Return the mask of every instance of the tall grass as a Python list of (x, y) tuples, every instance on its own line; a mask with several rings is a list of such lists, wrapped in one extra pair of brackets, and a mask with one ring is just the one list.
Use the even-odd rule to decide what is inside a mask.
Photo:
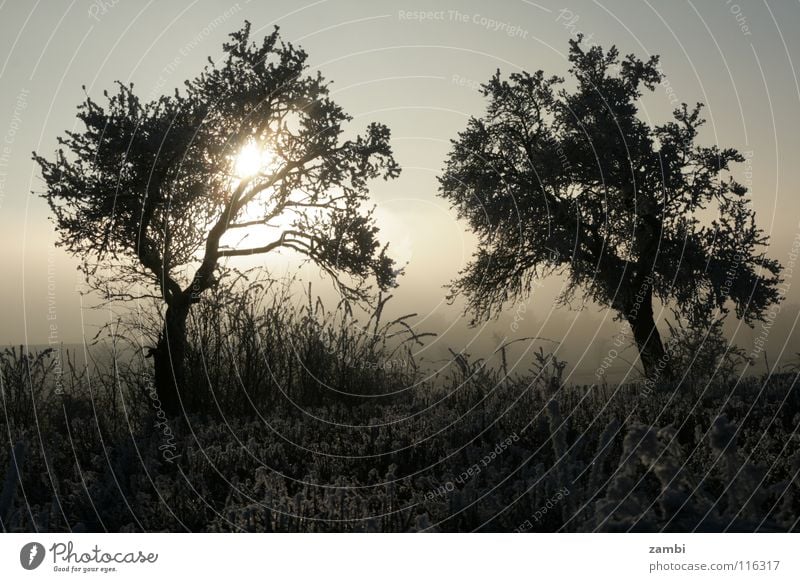
[[(327, 309), (308, 289), (300, 302), (278, 283), (254, 281), (233, 294), (218, 292), (197, 305), (191, 320), (187, 400), (197, 412), (183, 419), (162, 420), (151, 396), (150, 363), (142, 349), (147, 319), (115, 327), (106, 348), (111, 357), (94, 357), (81, 367), (69, 353), (9, 349), (0, 354), (2, 396), (0, 521), (5, 531), (658, 531), (795, 531), (800, 510), (798, 435), (800, 408), (795, 373), (759, 378), (725, 374), (697, 374), (683, 384), (669, 383), (646, 391), (637, 383), (620, 386), (566, 386), (566, 363), (542, 349), (535, 352), (526, 372), (508, 376), (505, 348), (490, 363), (453, 350), (450, 363), (431, 379), (419, 369), (413, 352), (426, 339), (409, 325), (409, 317), (383, 321), (387, 298), (364, 316), (344, 302)], [(673, 343), (675, 360), (698, 355), (689, 337)], [(723, 353), (701, 355), (719, 364)]]

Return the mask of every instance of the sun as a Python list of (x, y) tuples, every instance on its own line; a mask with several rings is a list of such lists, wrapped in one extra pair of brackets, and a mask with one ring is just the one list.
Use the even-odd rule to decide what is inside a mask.
[(275, 158), (274, 154), (268, 149), (260, 147), (256, 142), (251, 140), (238, 153), (235, 158), (234, 167), (235, 175), (240, 179), (249, 178), (269, 168), (273, 165)]
[[(260, 174), (268, 175), (277, 170), (279, 164), (277, 155), (270, 149), (260, 146), (258, 142), (251, 139), (242, 147), (236, 155), (232, 157), (233, 175), (230, 186), (235, 189), (242, 181)], [(239, 210), (237, 218), (242, 222), (251, 223), (255, 227), (259, 226), (257, 223), (264, 222), (260, 226), (273, 229), (284, 230), (290, 227), (292, 218), (288, 212), (275, 217), (268, 222), (263, 221), (266, 212), (263, 199), (256, 197), (248, 202)]]

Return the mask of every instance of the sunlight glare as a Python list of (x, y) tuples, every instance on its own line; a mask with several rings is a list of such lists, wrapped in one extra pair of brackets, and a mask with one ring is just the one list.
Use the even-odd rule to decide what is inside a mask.
[(261, 148), (253, 141), (249, 141), (241, 150), (236, 157), (235, 162), (235, 172), (237, 177), (241, 178), (245, 178), (253, 176), (271, 165), (274, 160), (274, 155), (269, 150)]

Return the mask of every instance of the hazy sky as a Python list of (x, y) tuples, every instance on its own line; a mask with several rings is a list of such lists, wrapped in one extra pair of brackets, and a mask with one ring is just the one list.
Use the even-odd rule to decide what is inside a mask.
[[(549, 280), (518, 313), (523, 320), (515, 333), (510, 328), (511, 314), (483, 328), (469, 330), (457, 307), (445, 306), (443, 287), (469, 259), (473, 240), (437, 193), (436, 177), (448, 151), (448, 142), (485, 103), (475, 88), (498, 68), (505, 72), (542, 69), (549, 74), (566, 74), (567, 39), (581, 31), (601, 46), (616, 44), (623, 53), (658, 54), (670, 84), (645, 97), (641, 113), (656, 122), (665, 121), (676, 101), (706, 102), (709, 121), (702, 139), (752, 153), (751, 163), (738, 169), (738, 178), (751, 185), (760, 224), (773, 236), (769, 254), (785, 263), (800, 226), (800, 162), (800, 91), (794, 65), (800, 65), (800, 5), (796, 2), (551, 2), (505, 1), (361, 2), (341, 0), (248, 2), (204, 1), (166, 2), (119, 0), (33, 2), (7, 0), (0, 2), (0, 229), (2, 235), (0, 344), (47, 342), (51, 323), (59, 340), (70, 343), (92, 335), (109, 314), (81, 308), (75, 259), (56, 249), (46, 203), (35, 194), (43, 188), (29, 152), (53, 152), (58, 134), (74, 127), (76, 106), (86, 93), (99, 100), (115, 80), (134, 83), (143, 97), (171, 91), (202, 68), (207, 56), (219, 56), (225, 36), (250, 20), (258, 37), (280, 24), (283, 36), (307, 50), (310, 66), (334, 81), (334, 97), (360, 124), (377, 119), (391, 127), (396, 157), (404, 169), (400, 180), (375, 183), (373, 192), (385, 239), (390, 242), (398, 259), (411, 262), (396, 294), (392, 313), (417, 312), (419, 329), (446, 333), (434, 346), (439, 354), (446, 345), (484, 356), (501, 337), (543, 336), (562, 340), (561, 354), (578, 367), (575, 380), (588, 382), (619, 326), (608, 310), (553, 307), (562, 281)], [(799, 316), (800, 283), (789, 291), (777, 322), (768, 333), (770, 359), (800, 351), (795, 325)], [(738, 329), (733, 321), (736, 342), (749, 350), (761, 330)], [(274, 269), (286, 268), (285, 260), (273, 256), (268, 264)], [(518, 364), (526, 368), (531, 358), (524, 355)]]

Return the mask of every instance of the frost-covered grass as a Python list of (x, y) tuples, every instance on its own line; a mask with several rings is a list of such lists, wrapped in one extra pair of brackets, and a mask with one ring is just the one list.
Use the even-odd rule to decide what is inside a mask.
[(686, 384), (662, 384), (651, 390), (639, 385), (593, 387), (561, 385), (564, 364), (540, 351), (526, 374), (511, 378), (459, 354), (436, 378), (428, 379), (408, 360), (415, 337), (399, 322), (382, 323), (379, 314), (363, 326), (342, 306), (331, 314), (315, 303), (293, 310), (280, 295), (263, 294), (205, 301), (196, 315), (189, 366), (195, 414), (163, 423), (149, 395), (149, 362), (132, 349), (125, 356), (79, 369), (52, 354), (8, 350), (0, 356), (2, 383), (0, 520), (7, 531), (490, 531), (797, 531), (800, 512), (799, 398), (795, 374), (740, 379), (735, 375), (709, 382), (698, 375)]

